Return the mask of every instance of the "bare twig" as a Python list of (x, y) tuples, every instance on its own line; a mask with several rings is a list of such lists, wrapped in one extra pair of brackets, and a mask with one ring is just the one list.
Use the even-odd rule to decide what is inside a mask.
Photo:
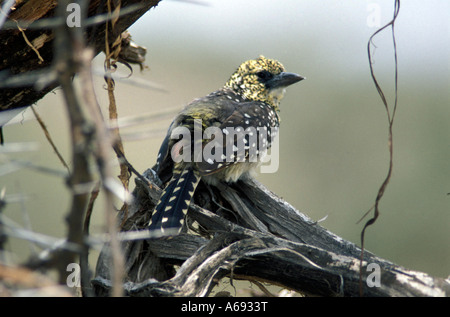
[[(72, 82), (72, 74), (76, 72), (80, 64), (80, 60), (83, 55), (83, 39), (81, 31), (76, 28), (70, 28), (65, 25), (55, 29), (55, 67), (58, 71), (58, 80), (61, 86), (65, 100), (69, 116), (72, 142), (72, 153), (73, 169), (70, 178), (70, 183), (72, 187), (82, 184), (91, 183), (93, 180), (89, 167), (89, 153), (90, 135), (91, 131), (87, 130), (88, 124), (83, 111)], [(84, 215), (88, 201), (88, 193), (80, 193), (74, 192), (72, 198), (72, 203), (71, 208), (67, 217), (68, 227), (68, 232), (67, 239), (69, 243), (74, 243), (80, 246), (85, 246), (84, 241), (82, 228)], [(60, 274), (60, 283), (65, 283), (66, 269), (67, 264), (75, 261), (77, 253), (63, 251), (61, 259), (57, 263)], [(59, 2), (58, 12), (58, 16), (65, 18), (67, 14), (66, 8), (70, 1), (64, 0)]]
[[(361, 232), (361, 247), (360, 268), (360, 272), (362, 272), (363, 259), (364, 253), (364, 242), (365, 230), (376, 221), (379, 215), (379, 203), (391, 178), (393, 167), (393, 131), (392, 131), (397, 105), (398, 74), (397, 55), (397, 49), (395, 37), (394, 27), (400, 8), (400, 0), (395, 0), (393, 19), (383, 27), (377, 30), (370, 38), (367, 45), (367, 50), (368, 54), (370, 71), (372, 79), (381, 98), (386, 111), (388, 122), (388, 138), (389, 160), (389, 169), (386, 177), (379, 189), (373, 208), (374, 212), (373, 217), (366, 222)], [(394, 82), (395, 96), (393, 109), (391, 114), (386, 98), (375, 76), (373, 67), (371, 45), (374, 37), (389, 26), (391, 26), (394, 52), (395, 74)], [(363, 296), (363, 290), (362, 273), (360, 273), (360, 296)]]
[[(110, 51), (110, 45), (108, 39), (108, 34), (109, 24), (111, 24), (111, 29), (113, 29), (117, 21), (121, 8), (121, 0), (114, 1), (114, 13), (112, 10), (111, 0), (107, 0), (108, 12), (111, 16), (111, 20), (108, 20), (105, 26), (105, 63), (106, 73), (111, 72), (112, 69), (111, 58), (118, 59), (121, 48), (121, 34), (112, 45), (113, 52)], [(114, 82), (111, 77), (105, 77), (105, 81), (107, 82), (107, 86), (109, 102), (109, 119), (115, 126), (118, 118), (117, 107), (114, 92)], [(119, 155), (117, 155), (119, 160), (120, 172), (119, 178), (125, 190), (128, 191), (129, 185), (129, 180), (131, 176), (127, 165), (121, 160)], [(116, 153), (119, 152), (123, 154), (125, 153), (119, 130), (117, 126), (112, 131), (114, 138), (114, 146)], [(124, 211), (124, 217), (128, 217), (128, 206), (126, 202), (121, 206)]]
[(34, 107), (35, 106), (31, 106), (32, 111), (35, 117), (42, 129), (44, 133), (46, 138), (50, 144), (55, 153), (62, 164), (67, 170), (70, 175), (70, 169), (59, 151), (52, 138), (45, 124), (42, 119), (39, 115)]
[(105, 190), (106, 202), (106, 219), (108, 231), (111, 235), (111, 246), (114, 251), (113, 264), (115, 285), (113, 294), (119, 297), (122, 293), (122, 285), (123, 261), (120, 249), (120, 245), (116, 237), (117, 231), (117, 223), (115, 215), (115, 208), (113, 204), (115, 194), (110, 187), (110, 183), (114, 181), (110, 159), (112, 151), (111, 147), (113, 142), (102, 116), (94, 94), (92, 77), (90, 71), (90, 64), (93, 54), (84, 59), (83, 66), (80, 70), (79, 75), (83, 83), (83, 94), (86, 105), (96, 128), (96, 149), (95, 156), (102, 180), (103, 189)]
[(16, 20), (17, 26), (17, 27), (21, 33), (24, 39), (27, 44), (36, 54), (39, 59), (40, 62), (43, 62), (44, 60), (37, 49), (34, 46), (28, 39), (28, 38), (25, 33), (24, 29), (22, 29), (19, 25), (17, 21)]

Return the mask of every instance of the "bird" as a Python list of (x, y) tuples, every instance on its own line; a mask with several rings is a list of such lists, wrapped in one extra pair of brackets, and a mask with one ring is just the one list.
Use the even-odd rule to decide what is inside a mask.
[(176, 115), (159, 150), (157, 161), (153, 169), (161, 178), (162, 183), (167, 184), (164, 189), (149, 221), (148, 228), (156, 236), (167, 236), (178, 235), (182, 230), (186, 214), (197, 186), (201, 180), (208, 184), (229, 184), (248, 177), (253, 177), (264, 156), (275, 138), (280, 124), (279, 111), (280, 102), (287, 87), (306, 78), (294, 73), (286, 72), (284, 67), (279, 61), (261, 56), (257, 58), (243, 62), (221, 88), (201, 98), (195, 99)]

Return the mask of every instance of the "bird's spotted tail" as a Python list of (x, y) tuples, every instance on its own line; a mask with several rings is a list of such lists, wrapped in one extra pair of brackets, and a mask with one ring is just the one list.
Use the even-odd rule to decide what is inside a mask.
[(187, 167), (181, 171), (174, 171), (172, 178), (162, 194), (153, 214), (149, 224), (149, 230), (153, 230), (155, 234), (166, 235), (175, 235), (179, 233), (184, 223), (184, 218), (186, 214), (191, 200), (200, 179), (200, 175), (191, 168)]

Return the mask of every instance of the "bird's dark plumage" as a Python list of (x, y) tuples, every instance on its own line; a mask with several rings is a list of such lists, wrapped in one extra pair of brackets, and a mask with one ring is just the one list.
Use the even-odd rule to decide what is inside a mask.
[(235, 182), (241, 178), (251, 174), (260, 163), (261, 158), (270, 146), (279, 126), (279, 104), (286, 87), (303, 79), (300, 75), (285, 72), (283, 66), (277, 61), (262, 57), (244, 62), (231, 77), (223, 88), (188, 104), (176, 117), (172, 123), (160, 149), (155, 169), (164, 183), (168, 182), (151, 218), (148, 228), (162, 235), (176, 235), (183, 226), (184, 218), (196, 188), (201, 179), (210, 184)]

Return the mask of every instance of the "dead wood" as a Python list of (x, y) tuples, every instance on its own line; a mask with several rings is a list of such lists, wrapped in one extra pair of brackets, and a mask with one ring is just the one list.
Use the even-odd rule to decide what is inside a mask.
[[(306, 294), (325, 296), (359, 296), (359, 264), (360, 250), (356, 245), (341, 238), (323, 228), (254, 180), (246, 180), (229, 187), (218, 188), (201, 184), (194, 197), (195, 203), (191, 205), (188, 214), (189, 231), (174, 237), (123, 242), (127, 261), (124, 288), (128, 296), (207, 296), (222, 277), (264, 281)], [(364, 286), (364, 296), (449, 296), (450, 286), (444, 279), (432, 277), (424, 273), (411, 271), (374, 255), (366, 251), (363, 266), (363, 282), (372, 271), (367, 271), (367, 265), (372, 263), (379, 267), (380, 285), (374, 287)], [(131, 216), (125, 223), (123, 230), (144, 230), (160, 191), (157, 187), (137, 179), (134, 194), (135, 200), (131, 208)], [(108, 268), (108, 247), (105, 247), (99, 260), (93, 284), (97, 295), (108, 295), (111, 286)], [(153, 180), (153, 173), (149, 170), (144, 174)]]

